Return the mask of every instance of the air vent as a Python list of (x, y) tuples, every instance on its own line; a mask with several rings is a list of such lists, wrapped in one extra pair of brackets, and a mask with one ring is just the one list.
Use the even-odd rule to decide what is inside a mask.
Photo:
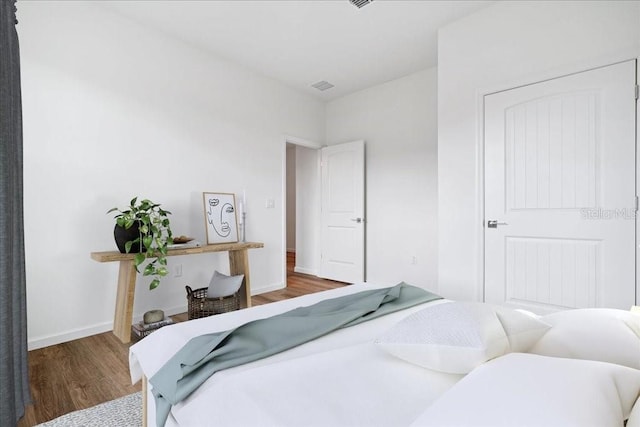
[(349, 0), (349, 2), (358, 8), (361, 8), (373, 2), (373, 0)]
[(321, 91), (324, 91), (330, 89), (334, 87), (334, 85), (326, 81), (321, 81), (311, 85), (311, 86)]

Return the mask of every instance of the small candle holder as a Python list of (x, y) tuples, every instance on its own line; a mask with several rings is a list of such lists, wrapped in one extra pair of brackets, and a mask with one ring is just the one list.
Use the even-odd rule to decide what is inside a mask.
[(241, 230), (241, 234), (242, 238), (241, 241), (244, 243), (246, 243), (246, 212), (242, 212), (241, 216), (242, 216)]

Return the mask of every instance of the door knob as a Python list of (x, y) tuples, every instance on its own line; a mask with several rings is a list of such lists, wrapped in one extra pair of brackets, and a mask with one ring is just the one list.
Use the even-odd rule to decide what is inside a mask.
[(365, 220), (363, 218), (359, 218), (359, 217), (357, 218), (351, 218), (351, 221), (353, 221), (357, 223), (361, 223)]
[(508, 223), (504, 222), (500, 222), (497, 220), (488, 220), (487, 223), (487, 227), (490, 228), (497, 228), (499, 224), (500, 225), (508, 225)]

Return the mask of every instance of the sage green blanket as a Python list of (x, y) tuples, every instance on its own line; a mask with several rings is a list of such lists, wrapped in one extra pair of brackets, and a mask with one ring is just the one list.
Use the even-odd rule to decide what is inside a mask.
[(150, 380), (156, 404), (156, 422), (159, 427), (164, 426), (172, 405), (176, 404), (185, 398), (216, 372), (222, 370), (267, 357), (320, 337), (337, 329), (355, 325), (380, 316), (416, 305), (441, 298), (433, 293), (401, 282), (394, 287), (364, 291), (336, 298), (325, 300), (307, 307), (301, 307), (269, 318), (252, 321), (231, 330), (203, 335), (193, 338), (166, 363)]

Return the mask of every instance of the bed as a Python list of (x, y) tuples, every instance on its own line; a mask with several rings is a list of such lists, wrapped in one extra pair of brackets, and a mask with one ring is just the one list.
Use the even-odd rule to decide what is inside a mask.
[[(636, 404), (640, 391), (640, 316), (629, 312), (603, 309), (572, 310), (541, 317), (525, 312), (476, 303), (437, 299), (339, 330), (281, 353), (215, 373), (188, 397), (172, 407), (166, 426), (572, 426), (617, 426), (640, 427), (640, 404)], [(133, 384), (142, 380), (144, 391), (152, 388), (149, 381), (174, 354), (193, 338), (206, 333), (229, 330), (253, 320), (263, 319), (324, 300), (390, 286), (364, 283), (164, 327), (132, 346), (130, 350), (130, 371)], [(145, 392), (145, 425), (157, 425), (154, 396)]]

